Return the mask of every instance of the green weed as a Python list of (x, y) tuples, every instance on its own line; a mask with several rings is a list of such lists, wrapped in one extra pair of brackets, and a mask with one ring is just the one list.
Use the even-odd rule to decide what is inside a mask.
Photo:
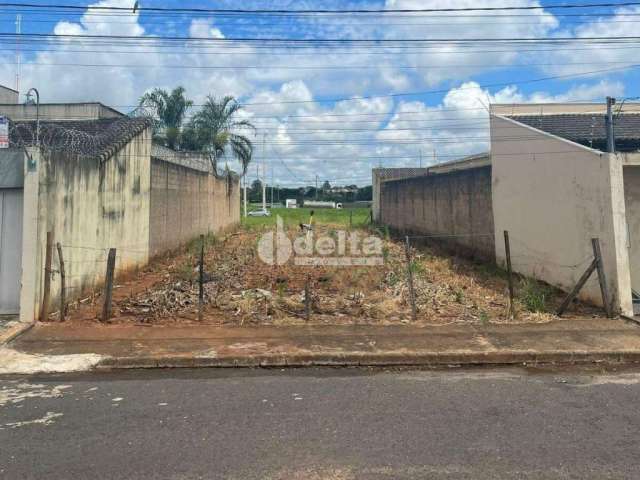
[(518, 295), (520, 301), (529, 312), (535, 313), (548, 311), (548, 301), (551, 294), (550, 288), (532, 279), (523, 279), (520, 284)]

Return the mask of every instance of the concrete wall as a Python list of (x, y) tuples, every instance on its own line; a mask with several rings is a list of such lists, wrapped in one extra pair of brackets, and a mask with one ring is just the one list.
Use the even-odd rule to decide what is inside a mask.
[[(40, 104), (38, 116), (42, 120), (94, 120), (108, 118), (115, 118), (122, 117), (123, 114), (111, 108), (98, 103), (77, 103), (75, 104)], [(0, 101), (0, 115), (9, 117), (13, 121), (21, 121), (36, 120), (36, 105), (15, 104), (15, 102), (4, 102)]]
[(0, 85), (0, 104), (17, 104), (19, 100), (18, 96), (18, 92), (12, 89)]
[(372, 171), (372, 209), (374, 221), (380, 222), (380, 204), (381, 182), (386, 180), (419, 176), (426, 175), (428, 172), (428, 168), (374, 168)]
[(470, 254), (476, 257), (493, 259), (495, 250), (493, 235), (494, 231), (491, 192), (491, 167), (489, 166), (407, 179), (385, 181), (381, 183), (380, 217), (382, 223), (394, 229), (422, 235), (443, 235), (440, 241), (453, 246), (461, 253)]
[[(146, 129), (113, 156), (102, 162), (96, 159), (70, 155), (59, 151), (43, 153), (39, 167), (37, 236), (38, 244), (36, 305), (41, 305), (46, 232), (51, 230), (55, 242), (62, 245), (67, 275), (67, 298), (76, 298), (100, 285), (104, 280), (108, 248), (117, 248), (116, 275), (148, 262), (149, 255), (149, 222), (151, 129)], [(52, 311), (59, 309), (56, 303), (60, 290), (60, 275), (54, 275), (51, 285)], [(53, 269), (59, 270), (58, 254), (54, 253)], [(28, 186), (25, 178), (25, 197), (31, 195), (27, 190)]]
[[(491, 139), (493, 174), (493, 204), (496, 238), (505, 230), (509, 230), (511, 241), (512, 263), (516, 271), (545, 281), (566, 290), (572, 288), (592, 258), (591, 238), (600, 238), (605, 270), (610, 290), (616, 297), (615, 305), (626, 314), (632, 314), (623, 186), (622, 159), (612, 155), (605, 154), (520, 124), (510, 119), (491, 116)], [(596, 276), (594, 274), (580, 294), (582, 298), (596, 304), (602, 304)], [(496, 256), (499, 263), (505, 263), (504, 243), (499, 240), (496, 244)]]
[(151, 175), (151, 193), (149, 242), (151, 255), (155, 255), (167, 250), (175, 248), (202, 234), (215, 233), (239, 223), (240, 219), (240, 187), (237, 179), (218, 178), (210, 174), (154, 158), (152, 162)]
[(623, 170), (625, 203), (625, 209), (628, 228), (628, 242), (630, 271), (632, 288), (636, 291), (640, 293), (640, 166), (624, 166)]

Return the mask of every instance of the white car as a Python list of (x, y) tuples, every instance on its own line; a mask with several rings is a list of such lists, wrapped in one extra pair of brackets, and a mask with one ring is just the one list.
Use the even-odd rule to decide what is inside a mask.
[(256, 210), (248, 212), (248, 216), (257, 217), (266, 217), (271, 216), (271, 212), (267, 210), (259, 209), (261, 210)]

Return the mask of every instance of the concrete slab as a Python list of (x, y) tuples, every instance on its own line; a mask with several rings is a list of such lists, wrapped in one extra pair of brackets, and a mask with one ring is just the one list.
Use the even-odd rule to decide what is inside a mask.
[(125, 368), (148, 367), (314, 366), (323, 365), (348, 366), (414, 365), (418, 366), (545, 363), (640, 362), (640, 327), (622, 320), (586, 319), (539, 324), (519, 325), (491, 325), (484, 327), (450, 326), (440, 327), (382, 326), (225, 327), (209, 326), (167, 326), (163, 327), (41, 324), (12, 342), (8, 347), (23, 354), (50, 357), (60, 355), (99, 355), (100, 361), (90, 366), (100, 368)]

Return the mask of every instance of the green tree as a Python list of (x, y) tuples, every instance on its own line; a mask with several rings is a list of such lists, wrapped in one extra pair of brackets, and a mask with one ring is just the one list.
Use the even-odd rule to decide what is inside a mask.
[(156, 127), (153, 135), (166, 146), (173, 149), (177, 148), (180, 144), (180, 140), (184, 119), (189, 108), (193, 105), (192, 101), (187, 99), (185, 95), (185, 90), (181, 85), (169, 92), (160, 88), (156, 88), (150, 92), (145, 93), (140, 99), (139, 104), (152, 110), (156, 120)]
[(242, 167), (242, 174), (245, 174), (251, 161), (253, 150), (253, 145), (250, 139), (242, 133), (247, 130), (255, 132), (255, 128), (247, 119), (238, 119), (238, 113), (243, 107), (231, 96), (226, 96), (221, 99), (212, 96), (208, 96), (206, 101), (202, 108), (195, 114), (185, 130), (183, 138), (185, 147), (190, 149), (208, 152), (210, 157), (213, 169), (217, 172), (217, 163), (219, 159), (230, 154), (239, 161)]

